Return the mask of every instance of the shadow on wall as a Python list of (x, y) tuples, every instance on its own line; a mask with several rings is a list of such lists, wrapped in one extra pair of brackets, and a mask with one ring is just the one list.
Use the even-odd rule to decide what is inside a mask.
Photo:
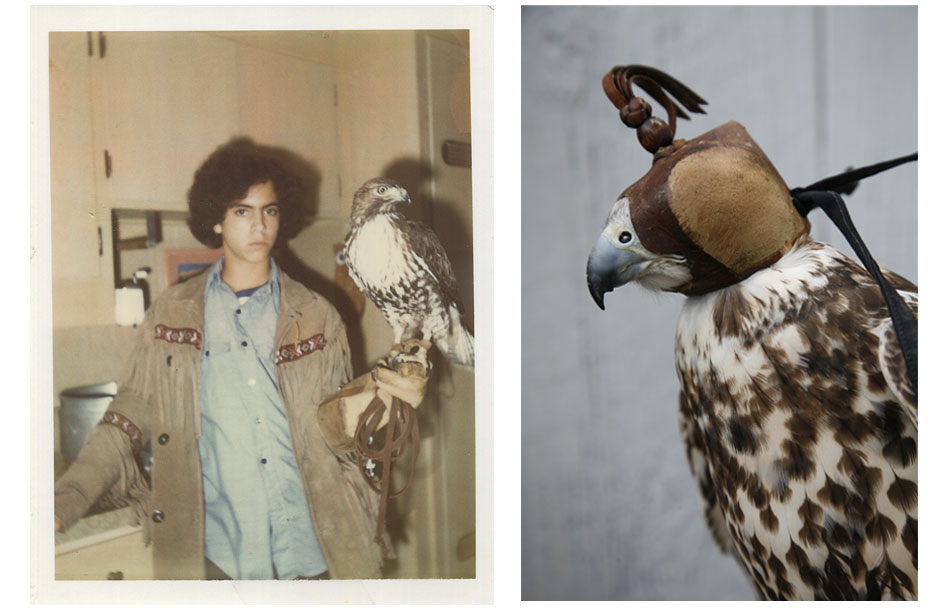
[(290, 248), (285, 246), (275, 255), (278, 265), (289, 275), (309, 289), (323, 296), (335, 307), (346, 326), (347, 339), (350, 347), (351, 359), (354, 373), (361, 373), (368, 369), (365, 359), (364, 339), (359, 311), (350, 296), (339, 288), (335, 281), (314, 270), (301, 260)]

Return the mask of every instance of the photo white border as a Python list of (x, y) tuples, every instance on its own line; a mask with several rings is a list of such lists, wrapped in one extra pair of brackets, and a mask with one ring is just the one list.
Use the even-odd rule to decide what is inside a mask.
[[(394, 604), (433, 603), (451, 604), (492, 603), (494, 582), (493, 511), (494, 506), (493, 469), (494, 344), (493, 227), (494, 195), (493, 8), (485, 6), (274, 6), (93, 6), (31, 7), (31, 234), (31, 346), (30, 557), (30, 602), (46, 604), (113, 603), (124, 604), (215, 603), (321, 604), (325, 603)], [(196, 582), (192, 581), (54, 581), (54, 534), (52, 528), (52, 455), (49, 446), (54, 401), (51, 385), (51, 268), (48, 203), (50, 198), (48, 69), (48, 33), (54, 31), (179, 30), (343, 30), (462, 29), (470, 30), (474, 251), (474, 296), (477, 337), (477, 359), (475, 371), (476, 431), (476, 579), (457, 579), (289, 582), (267, 581)]]

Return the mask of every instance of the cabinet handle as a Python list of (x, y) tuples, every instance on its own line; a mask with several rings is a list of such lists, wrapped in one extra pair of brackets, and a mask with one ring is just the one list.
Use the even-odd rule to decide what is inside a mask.
[(106, 40), (105, 36), (103, 32), (98, 32), (99, 46), (99, 57), (104, 59), (106, 51)]
[(101, 256), (103, 255), (103, 236), (101, 227), (100, 226), (97, 228), (98, 246), (98, 255)]
[(107, 149), (104, 152), (104, 156), (105, 170), (106, 178), (110, 178), (112, 171), (112, 162), (111, 157)]
[(446, 140), (442, 143), (441, 150), (442, 158), (445, 164), (452, 166), (470, 168), (472, 159), (471, 144), (452, 140)]

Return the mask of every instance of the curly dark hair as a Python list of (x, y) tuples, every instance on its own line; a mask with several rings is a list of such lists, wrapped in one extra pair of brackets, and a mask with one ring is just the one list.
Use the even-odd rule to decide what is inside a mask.
[(233, 204), (243, 199), (252, 186), (270, 181), (278, 198), (280, 218), (277, 246), (296, 236), (302, 228), (304, 217), (305, 188), (301, 179), (290, 171), (286, 165), (278, 160), (277, 153), (273, 148), (259, 145), (244, 136), (232, 140), (216, 149), (206, 160), (195, 173), (193, 183), (188, 192), (189, 215), (188, 224), (194, 237), (210, 248), (219, 248), (222, 244), (221, 236), (214, 231), (213, 227), (224, 219), (227, 209)]

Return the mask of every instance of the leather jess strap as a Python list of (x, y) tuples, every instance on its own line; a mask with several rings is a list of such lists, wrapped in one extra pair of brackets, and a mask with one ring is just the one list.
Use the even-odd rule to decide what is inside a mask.
[[(389, 417), (384, 435), (379, 434), (380, 424), (386, 409), (385, 403), (376, 395), (364, 412), (360, 415), (354, 438), (355, 450), (360, 471), (371, 487), (380, 493), (380, 503), (377, 521), (375, 540), (381, 547), (385, 555), (389, 554), (383, 537), (388, 500), (400, 496), (411, 486), (414, 476), (419, 447), (419, 435), (416, 409), (393, 395), (389, 408)], [(408, 449), (409, 443), (412, 447), (411, 459), (407, 481), (401, 489), (395, 492), (391, 491), (391, 466)], [(375, 482), (374, 469), (375, 464), (381, 465), (381, 475), (377, 486)]]

